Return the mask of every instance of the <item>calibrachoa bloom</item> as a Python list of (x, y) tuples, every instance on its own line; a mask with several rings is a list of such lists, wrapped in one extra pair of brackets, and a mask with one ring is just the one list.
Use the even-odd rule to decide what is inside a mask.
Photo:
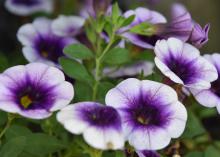
[(186, 87), (197, 89), (206, 89), (210, 88), (211, 84), (210, 82), (212, 82), (216, 80), (218, 76), (217, 73), (216, 69), (211, 63), (201, 56), (199, 50), (192, 46), (192, 45), (185, 43), (178, 39), (174, 38), (170, 38), (167, 40), (161, 40), (156, 43), (155, 50), (154, 50), (156, 54), (155, 61), (156, 65), (164, 75), (168, 77), (171, 80), (176, 83), (184, 85)]
[(51, 0), (6, 0), (5, 5), (6, 8), (11, 12), (18, 15), (25, 16), (29, 15), (34, 13), (43, 11), (44, 12), (52, 12), (53, 8), (53, 1)]
[[(150, 10), (146, 8), (138, 7), (140, 8), (138, 8), (134, 10), (130, 10), (124, 13), (124, 15), (126, 18), (132, 15), (135, 15), (135, 19), (134, 20), (129, 26), (130, 27), (124, 28), (127, 29), (128, 29), (136, 25), (140, 24), (144, 22), (147, 22), (151, 24), (158, 24), (165, 23), (167, 22), (165, 17), (161, 14), (158, 12)], [(130, 33), (123, 33), (122, 36), (123, 36), (131, 42), (136, 45), (145, 48), (153, 48), (153, 46), (158, 38), (154, 36), (153, 37), (149, 37), (147, 36)], [(123, 30), (120, 31), (123, 31), (124, 29)]]
[(81, 17), (77, 16), (68, 16), (60, 15), (59, 17), (52, 22), (52, 29), (54, 33), (55, 34), (59, 36), (66, 37), (71, 36), (69, 37), (74, 36), (80, 33), (83, 26), (85, 22), (85, 19)]
[(218, 79), (215, 81), (211, 83), (211, 88), (206, 90), (194, 90), (192, 89), (191, 91), (195, 97), (198, 102), (203, 105), (207, 107), (217, 107), (219, 114), (220, 112), (220, 61), (220, 54), (214, 54), (212, 55), (205, 55), (205, 58), (209, 60), (216, 68), (218, 72)]
[(25, 117), (36, 119), (42, 119), (51, 116), (52, 112), (56, 111), (64, 107), (69, 104), (73, 97), (74, 93), (73, 86), (69, 83), (65, 81), (64, 75), (58, 68), (48, 66), (42, 63), (31, 63), (25, 66), (21, 65), (16, 66), (8, 69), (0, 75), (0, 109), (7, 112), (16, 113)]
[(161, 149), (167, 146), (170, 142), (171, 138), (176, 138), (180, 136), (183, 132), (186, 124), (187, 117), (187, 113), (185, 108), (178, 100), (176, 92), (170, 87), (166, 85), (152, 81), (146, 80), (141, 81), (137, 79), (131, 78), (122, 82), (114, 88), (109, 91), (106, 96), (106, 104), (113, 107), (117, 109), (122, 119), (122, 126), (125, 138), (129, 141), (130, 145), (134, 146), (135, 150), (156, 150)]
[(126, 77), (131, 76), (129, 77), (134, 76), (135, 76), (142, 73), (142, 71), (145, 76), (149, 75), (153, 73), (154, 64), (151, 62), (143, 61), (139, 61), (141, 62), (138, 62), (134, 64), (122, 67), (116, 70), (113, 68), (105, 68), (103, 72), (103, 73), (109, 77), (121, 77), (125, 76)]
[(57, 118), (60, 123), (64, 125), (65, 128), (69, 131), (74, 134), (83, 134), (83, 136), (86, 142), (92, 146), (98, 149), (122, 149), (124, 145), (124, 139), (121, 128), (121, 121), (120, 117), (118, 113), (114, 108), (97, 103), (93, 102), (80, 102), (82, 103), (78, 103), (71, 105), (70, 105), (61, 110), (57, 115)]
[(32, 22), (34, 23), (22, 25), (17, 34), (18, 39), (22, 44), (24, 46), (22, 50), (25, 57), (29, 62), (42, 62), (51, 65), (57, 65), (59, 57), (64, 56), (63, 51), (64, 47), (70, 44), (78, 42), (72, 38), (68, 37), (61, 37), (55, 34), (52, 30), (52, 20), (51, 20), (44, 18), (38, 18)]

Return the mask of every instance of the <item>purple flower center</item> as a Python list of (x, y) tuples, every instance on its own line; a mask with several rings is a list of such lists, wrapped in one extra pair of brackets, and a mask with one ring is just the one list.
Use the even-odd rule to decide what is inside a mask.
[(14, 94), (14, 99), (15, 101), (22, 110), (42, 109), (44, 109), (49, 110), (54, 102), (54, 95), (52, 92), (53, 88), (51, 87), (47, 87), (36, 82), (30, 81), (28, 78), (24, 83), (17, 85), (12, 91)]
[(196, 68), (194, 64), (196, 60), (190, 61), (186, 60), (188, 59), (180, 58), (175, 58), (174, 56), (170, 55), (165, 61), (166, 64), (172, 72), (174, 72), (185, 84), (192, 83), (196, 80), (195, 79), (199, 77), (199, 73), (198, 75), (199, 69)]
[(40, 56), (48, 60), (52, 61), (56, 63), (58, 63), (58, 59), (64, 55), (63, 52), (63, 48), (65, 47), (65, 43), (63, 42), (62, 38), (55, 36), (50, 36), (46, 37), (42, 37), (37, 39), (35, 43), (35, 47), (37, 50)]
[(39, 0), (13, 0), (12, 2), (18, 5), (22, 5), (31, 6), (38, 5), (40, 3)]
[(169, 118), (171, 113), (166, 105), (158, 98), (152, 98), (151, 94), (142, 94), (139, 98), (130, 102), (131, 103), (128, 108), (121, 109), (126, 113), (127, 117), (126, 115), (127, 119), (126, 117), (128, 123), (132, 123), (132, 125), (142, 127), (162, 127), (169, 123)]
[(159, 156), (156, 152), (152, 151), (144, 151), (142, 152), (145, 157), (159, 157)]
[(121, 123), (120, 117), (116, 110), (114, 108), (106, 106), (99, 106), (94, 105), (94, 106), (84, 106), (79, 109), (80, 116), (83, 120), (88, 122), (90, 125), (99, 127), (103, 128), (108, 127), (113, 127), (117, 129), (121, 128), (120, 127), (120, 123)]

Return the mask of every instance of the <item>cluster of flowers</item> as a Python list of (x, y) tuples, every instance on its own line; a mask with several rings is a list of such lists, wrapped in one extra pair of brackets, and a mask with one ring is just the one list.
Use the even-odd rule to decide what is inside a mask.
[[(130, 145), (134, 147), (140, 157), (147, 156), (149, 150), (158, 150), (167, 146), (170, 142), (172, 138), (178, 138), (184, 131), (187, 119), (187, 111), (183, 104), (179, 101), (178, 96), (179, 93), (167, 85), (153, 81), (147, 80), (139, 80), (134, 78), (126, 79), (108, 92), (105, 98), (106, 106), (96, 102), (82, 102), (68, 105), (74, 97), (74, 90), (72, 85), (66, 81), (63, 73), (58, 63), (59, 57), (64, 56), (63, 49), (67, 45), (84, 41), (85, 36), (82, 27), (83, 29), (87, 14), (83, 17), (73, 16), (61, 16), (54, 20), (43, 18), (35, 19), (33, 23), (22, 26), (19, 30), (17, 36), (23, 46), (23, 53), (27, 60), (33, 63), (23, 66), (16, 66), (8, 69), (0, 75), (0, 109), (7, 112), (16, 113), (28, 118), (39, 119), (47, 118), (55, 111), (60, 110), (57, 115), (57, 120), (70, 132), (74, 134), (82, 134), (86, 142), (95, 148), (100, 149), (123, 149), (125, 141), (128, 141)], [(130, 25), (125, 28), (118, 30), (117, 33), (128, 41), (140, 47), (150, 49), (154, 49), (155, 55), (155, 64), (162, 73), (173, 82), (181, 86), (181, 92), (192, 93), (199, 103), (208, 107), (216, 107), (220, 113), (220, 78), (217, 77), (220, 72), (220, 54), (207, 55), (202, 56), (197, 48), (201, 48), (208, 40), (209, 23), (204, 29), (192, 19), (188, 11), (182, 5), (174, 5), (172, 11), (172, 18), (169, 23), (161, 13), (143, 8), (139, 8), (125, 12), (122, 16), (127, 17), (135, 14), (135, 19)], [(27, 14), (38, 9), (51, 8), (43, 6), (51, 5), (51, 1), (41, 0), (32, 0), (24, 1), (30, 10), (23, 10), (25, 7), (20, 0), (9, 0), (5, 3), (9, 10), (18, 12), (20, 14)], [(147, 22), (155, 26), (155, 31), (153, 35), (149, 36), (139, 35), (125, 31), (144, 22)], [(128, 75), (134, 75), (135, 67), (129, 67), (121, 70), (128, 71)], [(20, 9), (13, 9), (15, 4), (20, 5)], [(143, 63), (144, 69), (149, 66)], [(109, 37), (103, 37), (107, 41)], [(120, 75), (116, 73), (113, 77)]]

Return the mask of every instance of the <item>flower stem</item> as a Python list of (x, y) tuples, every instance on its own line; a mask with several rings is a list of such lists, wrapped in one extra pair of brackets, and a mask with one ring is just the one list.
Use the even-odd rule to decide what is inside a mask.
[(10, 114), (8, 114), (8, 120), (4, 128), (3, 129), (0, 134), (0, 141), (1, 139), (4, 135), (9, 127), (10, 127), (12, 122), (15, 118), (15, 116)]
[(105, 55), (110, 49), (114, 41), (115, 36), (113, 32), (113, 34), (112, 37), (111, 37), (109, 42), (105, 49), (104, 50), (101, 55), (96, 58), (96, 62), (95, 75), (95, 82), (93, 88), (93, 93), (92, 100), (95, 101), (97, 96), (97, 92), (100, 81), (100, 75), (102, 74), (101, 67), (102, 62), (103, 58)]

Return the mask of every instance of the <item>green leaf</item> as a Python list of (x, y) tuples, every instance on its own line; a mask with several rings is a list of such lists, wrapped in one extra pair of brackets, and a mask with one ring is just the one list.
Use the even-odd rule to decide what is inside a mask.
[(120, 27), (124, 27), (127, 26), (133, 22), (135, 18), (135, 15), (132, 15), (128, 17), (129, 18), (124, 19), (121, 25), (120, 26)]
[(219, 157), (220, 155), (220, 151), (214, 147), (213, 146), (209, 146), (206, 150), (204, 154), (204, 157)]
[(0, 111), (0, 126), (5, 125), (5, 124), (7, 121), (7, 113), (2, 111)]
[(89, 74), (87, 70), (83, 65), (76, 61), (75, 60), (69, 59), (65, 57), (61, 57), (59, 60), (59, 62), (62, 67), (64, 71), (68, 76), (77, 80), (82, 81), (89, 84), (90, 85), (92, 85), (94, 81), (94, 80), (90, 74)]
[(38, 134), (34, 134), (26, 136), (27, 142), (26, 140), (27, 145), (25, 147), (25, 151), (29, 153), (35, 155), (39, 155), (37, 156), (41, 157), (42, 154), (43, 155), (56, 152), (67, 147), (62, 142), (55, 137), (40, 133), (36, 133)]
[(32, 134), (32, 132), (26, 127), (21, 126), (17, 125), (13, 125), (6, 131), (5, 135), (7, 139), (10, 139), (22, 136), (26, 136), (30, 134)]
[(203, 152), (195, 151), (196, 152), (191, 152), (184, 156), (185, 157), (203, 157)]
[(92, 51), (82, 44), (74, 44), (70, 45), (64, 48), (64, 53), (69, 57), (75, 59), (89, 59), (94, 57), (93, 53), (92, 52)]
[(106, 54), (104, 57), (104, 62), (111, 65), (117, 65), (126, 63), (130, 61), (130, 57), (129, 52), (127, 49), (121, 48), (114, 48), (107, 53)]
[(112, 9), (112, 20), (113, 24), (116, 24), (117, 26), (117, 20), (120, 15), (120, 9), (117, 2), (113, 4)]
[(115, 157), (125, 157), (125, 153), (122, 151), (116, 151), (116, 153)]
[(205, 130), (203, 126), (198, 118), (193, 112), (189, 110), (188, 113), (188, 119), (185, 132), (184, 133), (182, 137), (183, 138), (190, 138), (190, 139), (197, 136), (201, 135), (206, 132), (205, 131)]
[(3, 146), (0, 152), (0, 156), (3, 157), (17, 157), (24, 149), (26, 145), (26, 137), (22, 136), (21, 137), (17, 137), (10, 140), (4, 145)]
[(88, 101), (92, 99), (92, 88), (84, 83), (79, 81), (76, 81), (74, 85), (74, 88), (76, 92), (75, 93), (75, 97), (76, 101)]
[(152, 24), (144, 22), (145, 23), (142, 23), (131, 28), (130, 31), (132, 33), (143, 35), (150, 36), (154, 34), (155, 32), (155, 30)]
[(114, 84), (113, 84), (109, 82), (102, 82), (99, 84), (98, 91), (98, 98), (100, 102), (104, 103), (105, 102), (104, 99), (105, 101), (105, 96), (110, 89), (114, 87)]

